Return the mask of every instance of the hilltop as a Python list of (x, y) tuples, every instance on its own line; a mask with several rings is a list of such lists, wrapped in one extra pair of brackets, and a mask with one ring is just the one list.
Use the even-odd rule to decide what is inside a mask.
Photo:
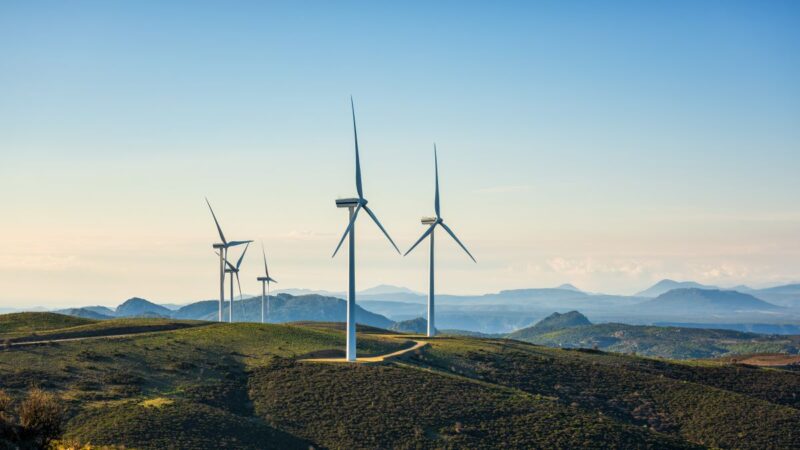
[(635, 294), (634, 295), (638, 297), (650, 297), (654, 298), (675, 289), (697, 288), (698, 289), (720, 289), (716, 286), (704, 285), (691, 281), (686, 281), (680, 282), (668, 279), (665, 279), (658, 282), (649, 288)]
[[(84, 334), (94, 327), (138, 327), (141, 333), (152, 327), (156, 332), (25, 347), (13, 347), (0, 353), (0, 388), (15, 398), (22, 396), (31, 380), (70, 403), (64, 436), (67, 440), (144, 449), (166, 448), (374, 448), (584, 448), (588, 447), (672, 449), (713, 447), (728, 448), (792, 448), (800, 445), (800, 399), (792, 394), (800, 390), (800, 373), (774, 369), (769, 370), (727, 363), (684, 364), (601, 352), (554, 349), (509, 340), (451, 336), (429, 340), (427, 346), (395, 359), (372, 365), (342, 365), (302, 362), (304, 356), (341, 351), (344, 341), (341, 324), (214, 324), (146, 319), (115, 319), (78, 325)], [(411, 345), (404, 337), (361, 327), (358, 348), (361, 355), (388, 353)], [(40, 318), (34, 315), (18, 321), (15, 331), (59, 326), (52, 316)], [(67, 335), (74, 326), (65, 318), (66, 329), (50, 328), (51, 335)], [(167, 325), (181, 328), (157, 331)]]
[(683, 314), (690, 313), (732, 313), (742, 311), (761, 311), (780, 310), (778, 306), (768, 303), (751, 295), (733, 291), (725, 291), (713, 289), (686, 288), (672, 290), (660, 295), (654, 299), (639, 305), (639, 309), (651, 312), (679, 313)]
[(572, 311), (562, 314), (556, 312), (538, 322), (532, 326), (508, 334), (508, 338), (525, 340), (525, 338), (545, 333), (556, 330), (567, 328), (591, 325), (591, 322), (584, 315), (577, 311)]

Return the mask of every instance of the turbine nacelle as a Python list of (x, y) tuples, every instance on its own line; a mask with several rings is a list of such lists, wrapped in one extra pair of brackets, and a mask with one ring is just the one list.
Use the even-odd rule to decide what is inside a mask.
[(473, 262), (477, 262), (473, 256), (450, 228), (444, 222), (441, 215), (438, 169), (438, 159), (436, 147), (434, 143), (435, 173), (435, 191), (434, 206), (436, 217), (423, 217), (420, 222), (424, 225), (429, 227), (414, 244), (405, 252), (404, 257), (412, 251), (424, 240), (431, 235), (437, 226), (441, 226), (448, 235), (460, 246)]
[(338, 208), (352, 208), (360, 206), (365, 206), (369, 202), (363, 198), (346, 198), (344, 199), (338, 199), (335, 201)]

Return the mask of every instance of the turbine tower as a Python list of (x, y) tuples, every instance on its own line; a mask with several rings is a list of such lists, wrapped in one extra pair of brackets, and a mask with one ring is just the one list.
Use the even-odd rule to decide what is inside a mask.
[(356, 330), (355, 315), (356, 299), (355, 276), (355, 222), (361, 209), (365, 210), (398, 253), (401, 253), (392, 239), (372, 211), (367, 205), (368, 201), (364, 198), (362, 184), (356, 124), (353, 100), (351, 95), (351, 107), (353, 122), (355, 149), (355, 181), (358, 198), (336, 199), (337, 208), (349, 208), (349, 223), (332, 257), (336, 255), (346, 237), (349, 237), (349, 275), (346, 326), (346, 360), (352, 362), (356, 361)]
[(265, 323), (265, 310), (264, 308), (265, 304), (264, 300), (266, 294), (267, 300), (267, 313), (269, 313), (269, 283), (277, 283), (277, 281), (270, 277), (268, 269), (267, 261), (265, 252), (264, 247), (262, 241), (262, 251), (264, 263), (265, 272), (265, 276), (256, 278), (262, 283), (261, 311), (261, 323)]
[(233, 280), (235, 276), (238, 287), (240, 296), (240, 303), (242, 300), (242, 292), (240, 283), (239, 274), (240, 267), (247, 250), (249, 247), (249, 243), (248, 243), (237, 261), (236, 265), (231, 264), (226, 258), (225, 262), (228, 267), (225, 272), (231, 274), (230, 281), (230, 297), (231, 299), (229, 311), (229, 322), (232, 323), (232, 314), (234, 303), (234, 287)]
[(434, 314), (435, 288), (434, 265), (435, 256), (434, 243), (434, 231), (437, 226), (441, 226), (456, 242), (468, 255), (474, 262), (478, 262), (456, 236), (454, 232), (445, 224), (441, 216), (440, 205), (438, 170), (438, 160), (436, 146), (434, 143), (435, 171), (435, 200), (434, 204), (436, 217), (423, 217), (421, 220), (422, 224), (429, 227), (416, 242), (404, 255), (408, 254), (420, 243), (427, 237), (430, 236), (429, 288), (427, 308), (427, 337), (433, 337), (436, 332), (434, 322), (435, 315)]
[[(223, 322), (224, 299), (225, 277), (225, 264), (227, 261), (227, 252), (228, 248), (244, 244), (249, 244), (252, 240), (240, 241), (227, 241), (208, 199), (206, 198), (206, 202), (210, 210), (222, 243), (216, 243), (212, 245), (219, 257), (220, 279), (220, 295), (218, 315), (218, 321)], [(231, 307), (233, 297), (231, 295)]]

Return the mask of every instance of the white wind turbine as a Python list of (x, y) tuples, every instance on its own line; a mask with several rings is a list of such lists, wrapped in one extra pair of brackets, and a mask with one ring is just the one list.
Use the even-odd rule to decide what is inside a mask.
[(474, 262), (478, 262), (456, 236), (452, 230), (445, 224), (441, 216), (439, 190), (438, 167), (438, 159), (435, 143), (434, 145), (435, 167), (435, 211), (436, 217), (423, 217), (421, 221), (423, 225), (428, 225), (429, 227), (416, 242), (404, 255), (408, 254), (420, 243), (427, 237), (430, 236), (430, 252), (429, 275), (429, 291), (427, 307), (427, 337), (433, 337), (436, 332), (434, 322), (434, 302), (435, 298), (434, 279), (434, 231), (437, 226), (441, 226), (469, 256)]
[[(220, 237), (222, 242), (213, 244), (212, 246), (217, 252), (220, 262), (220, 295), (218, 315), (218, 321), (223, 322), (225, 276), (225, 264), (227, 261), (227, 252), (228, 248), (244, 244), (249, 244), (252, 240), (240, 241), (228, 241), (226, 240), (220, 225), (207, 198), (206, 197), (206, 202), (210, 210)], [(231, 310), (233, 305), (233, 295), (231, 295)]]
[(226, 258), (225, 262), (228, 267), (225, 272), (231, 274), (230, 281), (230, 293), (231, 303), (229, 311), (229, 322), (233, 322), (232, 314), (234, 302), (233, 303), (234, 295), (234, 287), (233, 280), (235, 276), (237, 284), (239, 289), (240, 305), (242, 301), (242, 293), (239, 276), (239, 270), (246, 252), (249, 247), (249, 243), (248, 243), (237, 261), (236, 265), (231, 264)]
[(365, 210), (396, 250), (401, 253), (388, 233), (380, 223), (376, 216), (367, 205), (368, 201), (364, 198), (361, 177), (358, 142), (353, 100), (351, 96), (351, 107), (353, 122), (355, 149), (355, 162), (356, 166), (355, 175), (356, 188), (359, 198), (336, 199), (336, 207), (349, 209), (349, 223), (332, 257), (336, 255), (345, 239), (349, 235), (349, 275), (347, 309), (346, 328), (346, 361), (356, 361), (356, 334), (355, 311), (356, 306), (355, 269), (355, 222), (360, 211)]
[(261, 311), (261, 323), (265, 323), (265, 304), (264, 300), (266, 294), (267, 300), (267, 316), (269, 312), (269, 283), (277, 283), (277, 281), (270, 277), (268, 269), (267, 260), (263, 244), (262, 241), (262, 251), (264, 263), (265, 272), (265, 276), (256, 278), (262, 283)]

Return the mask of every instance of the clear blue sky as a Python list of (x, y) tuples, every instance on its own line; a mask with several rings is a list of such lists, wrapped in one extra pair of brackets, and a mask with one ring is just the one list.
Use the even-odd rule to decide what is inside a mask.
[[(329, 256), (345, 224), (344, 213), (333, 206), (335, 197), (354, 193), (348, 95), (354, 94), (359, 121), (366, 194), (380, 218), (404, 248), (420, 234), (419, 216), (432, 213), (432, 142), (439, 143), (444, 216), (480, 261), (476, 266), (441, 238), (439, 284), (447, 293), (480, 292), (572, 282), (584, 289), (628, 293), (666, 276), (727, 285), (744, 282), (758, 285), (800, 280), (800, 3), (794, 1), (578, 2), (360, 2), (43, 2), (7, 1), (0, 4), (0, 207), (0, 305), (114, 303), (133, 295), (166, 301), (215, 297), (215, 263), (209, 245), (216, 237), (202, 197), (209, 195), (229, 236), (264, 239), (282, 287), (345, 288), (345, 254), (332, 261)], [(425, 252), (403, 259), (394, 256), (366, 220), (359, 226), (359, 285), (398, 284), (424, 289)], [(257, 291), (258, 259), (253, 257), (244, 271), (246, 291)]]

